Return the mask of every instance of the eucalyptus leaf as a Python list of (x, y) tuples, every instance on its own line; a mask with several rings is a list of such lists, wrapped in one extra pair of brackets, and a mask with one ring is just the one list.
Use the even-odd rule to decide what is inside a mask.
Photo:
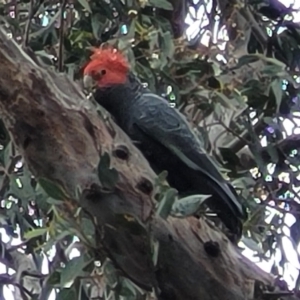
[(13, 145), (12, 142), (9, 142), (5, 147), (5, 148), (1, 150), (0, 155), (0, 159), (1, 165), (5, 168), (7, 168), (10, 164), (12, 157), (12, 149)]
[(164, 171), (159, 174), (158, 175), (155, 180), (156, 185), (158, 185), (165, 184), (167, 181), (168, 172), (166, 171)]
[(215, 90), (214, 90), (213, 94), (217, 96), (217, 98), (222, 106), (226, 107), (227, 108), (233, 110), (231, 111), (236, 111), (236, 109), (233, 105), (232, 102), (226, 95)]
[(122, 287), (120, 292), (120, 296), (124, 297), (126, 299), (131, 300), (129, 299), (135, 300), (137, 295), (137, 291), (134, 284), (129, 280), (126, 278), (125, 277), (123, 281), (122, 279)]
[(250, 176), (238, 178), (232, 181), (232, 183), (236, 188), (243, 189), (248, 189), (256, 184), (256, 181), (249, 175)]
[(48, 204), (53, 205), (59, 205), (63, 204), (63, 201), (61, 200), (55, 199), (51, 197), (48, 197), (46, 201), (47, 201)]
[(168, 10), (173, 10), (173, 7), (171, 3), (167, 0), (148, 0), (147, 3), (147, 5), (154, 6), (154, 7), (163, 9)]
[(51, 273), (48, 278), (47, 281), (47, 285), (58, 287), (60, 286), (60, 280), (61, 272), (56, 271), (52, 273)]
[(239, 68), (247, 64), (250, 64), (259, 60), (259, 59), (260, 58), (255, 55), (254, 55), (248, 54), (250, 55), (245, 55), (240, 57), (238, 61), (238, 63), (235, 68)]
[(51, 203), (48, 203), (49, 198), (50, 198), (48, 194), (45, 191), (40, 185), (41, 184), (37, 184), (35, 188), (35, 197), (34, 199), (37, 204), (39, 208), (40, 209), (44, 212), (45, 212), (49, 211)]
[(73, 258), (73, 259), (67, 262), (64, 268), (61, 273), (60, 278), (60, 282), (61, 286), (64, 286), (74, 280), (78, 276), (86, 274), (83, 270), (85, 266), (87, 266), (90, 262), (85, 255), (81, 255), (81, 256)]
[(282, 84), (282, 80), (278, 79), (277, 79), (272, 82), (270, 88), (271, 86), (271, 91), (273, 94), (275, 98), (277, 107), (277, 112), (279, 109), (282, 101), (283, 95)]
[(110, 260), (106, 260), (103, 265), (103, 270), (109, 285), (113, 287), (117, 282), (118, 280), (118, 278), (116, 270), (113, 264)]
[(92, 11), (88, 0), (78, 0), (78, 1), (82, 6), (82, 7), (90, 13), (92, 13)]
[(87, 218), (82, 218), (81, 223), (81, 227), (84, 235), (89, 238), (94, 238), (95, 234), (95, 226), (91, 220)]
[(212, 196), (210, 195), (193, 195), (184, 198), (178, 199), (177, 198), (173, 205), (171, 214), (177, 217), (185, 217), (190, 216), (194, 214), (198, 211), (200, 207), (205, 201), (206, 200)]
[(60, 290), (55, 299), (56, 300), (72, 300), (76, 299), (76, 293), (77, 295), (76, 290), (72, 287), (70, 288), (65, 288), (61, 290)]
[(172, 60), (175, 52), (175, 47), (174, 43), (173, 38), (170, 32), (165, 32), (161, 34), (161, 46), (162, 52), (166, 58)]
[(28, 201), (36, 199), (35, 198), (36, 193), (31, 183), (31, 174), (28, 170), (26, 166), (23, 166), (23, 170), (22, 175), (12, 174), (9, 176), (10, 180), (9, 189), (6, 194), (13, 194), (16, 198), (21, 199), (24, 203), (28, 203)]
[(151, 240), (152, 248), (152, 259), (154, 266), (156, 266), (158, 262), (159, 250), (159, 241), (158, 241), (154, 239)]
[(234, 68), (239, 68), (245, 64), (247, 64), (255, 62), (259, 60), (261, 60), (271, 64), (274, 65), (281, 67), (283, 69), (285, 69), (286, 65), (282, 62), (275, 58), (271, 58), (266, 56), (262, 54), (257, 53), (255, 54), (250, 54), (240, 57), (238, 65)]
[(148, 33), (149, 45), (149, 49), (150, 51), (154, 51), (159, 45), (159, 35), (157, 31), (158, 30), (153, 30)]
[(277, 162), (278, 164), (279, 158), (278, 152), (277, 150), (274, 146), (274, 145), (271, 144), (269, 145), (265, 148), (270, 156), (271, 158), (272, 163), (276, 164)]
[(45, 178), (40, 178), (38, 182), (48, 195), (53, 198), (59, 200), (63, 200), (69, 197), (67, 195), (66, 192), (62, 189), (64, 188), (57, 186), (59, 185)]
[(247, 247), (256, 252), (260, 254), (263, 254), (263, 250), (262, 249), (258, 244), (257, 242), (250, 238), (244, 237), (243, 236), (242, 241)]
[(38, 229), (34, 229), (25, 233), (24, 238), (28, 240), (41, 236), (47, 233), (48, 231), (48, 229), (46, 228), (36, 228)]
[(45, 252), (50, 251), (54, 244), (56, 244), (64, 239), (66, 239), (66, 237), (70, 236), (70, 231), (66, 230), (64, 230), (60, 232), (55, 232), (55, 234), (51, 235), (49, 239), (46, 242), (43, 247), (43, 249)]
[(92, 30), (95, 38), (98, 40), (101, 38), (101, 34), (102, 34), (106, 26), (107, 28), (108, 24), (108, 19), (106, 18), (102, 15), (98, 13), (92, 15), (91, 20)]
[(177, 194), (178, 194), (177, 190), (171, 188), (169, 189), (168, 189), (163, 198), (159, 203), (156, 213), (158, 215), (164, 219), (166, 219), (169, 215), (171, 213), (172, 207), (176, 199)]
[(283, 71), (282, 70), (282, 66), (275, 65), (271, 64), (273, 65), (266, 65), (262, 71), (262, 73), (268, 76), (277, 76), (279, 72)]

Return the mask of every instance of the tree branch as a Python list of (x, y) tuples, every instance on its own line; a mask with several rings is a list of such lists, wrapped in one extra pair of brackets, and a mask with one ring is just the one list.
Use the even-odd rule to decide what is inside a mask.
[(63, 72), (64, 66), (64, 37), (65, 31), (64, 27), (65, 23), (64, 17), (65, 9), (67, 1), (66, 0), (62, 0), (60, 4), (61, 5), (60, 10), (60, 19), (59, 38), (59, 42), (58, 61), (58, 70), (59, 72)]

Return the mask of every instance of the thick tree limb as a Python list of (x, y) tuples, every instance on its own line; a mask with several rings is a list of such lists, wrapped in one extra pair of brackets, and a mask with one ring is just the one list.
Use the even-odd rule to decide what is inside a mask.
[[(0, 27), (0, 112), (6, 126), (29, 167), (36, 178), (46, 178), (62, 186), (70, 197), (75, 197), (75, 191), (78, 186), (85, 191), (80, 203), (90, 214), (96, 217), (103, 234), (102, 244), (117, 267), (121, 269), (123, 274), (145, 289), (150, 289), (156, 284), (161, 292), (160, 299), (209, 300), (217, 299), (240, 300), (253, 298), (251, 282), (260, 281), (267, 285), (274, 285), (274, 280), (272, 276), (264, 272), (241, 255), (238, 251), (220, 231), (204, 219), (197, 220), (193, 217), (182, 219), (169, 218), (165, 221), (153, 214), (155, 189), (153, 189), (155, 177), (147, 162), (122, 131), (109, 119), (104, 119), (99, 116), (92, 104), (88, 102), (80, 90), (65, 76), (41, 69), (5, 33)], [(104, 192), (95, 170), (100, 156), (106, 152), (110, 155), (112, 165), (119, 173), (119, 179), (114, 190), (110, 192)], [(119, 221), (118, 214), (131, 214), (146, 224), (144, 234), (138, 235), (131, 231), (129, 226)], [(157, 266), (153, 267), (148, 236), (150, 232), (159, 242), (159, 254)], [(117, 157), (115, 151), (120, 144), (128, 148), (129, 156), (126, 160)], [(216, 252), (207, 247), (211, 242), (221, 250)]]

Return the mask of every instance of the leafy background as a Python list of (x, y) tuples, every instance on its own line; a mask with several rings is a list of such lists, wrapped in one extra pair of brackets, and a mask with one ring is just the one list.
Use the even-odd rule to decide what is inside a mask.
[[(82, 69), (89, 56), (89, 47), (108, 43), (120, 48), (127, 56), (134, 70), (151, 90), (165, 97), (186, 115), (200, 137), (208, 152), (214, 156), (220, 167), (240, 192), (250, 213), (250, 219), (244, 224), (244, 236), (240, 245), (247, 256), (251, 256), (261, 266), (276, 275), (282, 276), (297, 291), (300, 285), (298, 244), (300, 240), (299, 151), (299, 99), (300, 25), (294, 21), (300, 14), (297, 10), (296, 1), (250, 0), (245, 4), (241, 1), (193, 0), (138, 0), (89, 0), (52, 0), (6, 1), (0, 0), (1, 24), (7, 28), (10, 35), (24, 47), (34, 52), (40, 64), (66, 73), (81, 85)], [(127, 279), (118, 277), (111, 262), (95, 255), (93, 248), (94, 225), (87, 219), (80, 218), (80, 213), (74, 209), (71, 214), (75, 218), (70, 218), (57, 209), (62, 203), (47, 195), (44, 190), (31, 175), (1, 122), (0, 127), (0, 184), (1, 206), (0, 212), (2, 273), (0, 279), (1, 297), (10, 290), (15, 299), (46, 299), (50, 296), (59, 299), (86, 299), (104, 294), (104, 298), (121, 296), (131, 299), (150, 299), (152, 295), (146, 294)], [(117, 282), (118, 289), (113, 288)]]

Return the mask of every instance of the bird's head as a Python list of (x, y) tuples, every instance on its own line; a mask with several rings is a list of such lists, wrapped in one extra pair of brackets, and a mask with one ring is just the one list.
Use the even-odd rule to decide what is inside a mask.
[(130, 69), (129, 64), (126, 59), (122, 53), (113, 48), (109, 47), (110, 48), (94, 48), (93, 53), (84, 69), (84, 80), (83, 78), (85, 88), (97, 87), (102, 88), (110, 87), (115, 85), (124, 84), (126, 81), (129, 70)]

